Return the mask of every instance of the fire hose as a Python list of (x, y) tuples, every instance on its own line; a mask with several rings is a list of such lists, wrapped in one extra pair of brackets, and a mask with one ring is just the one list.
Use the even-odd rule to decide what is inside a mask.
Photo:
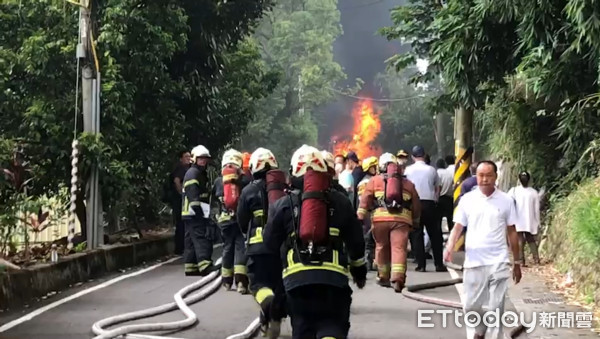
[[(441, 287), (452, 286), (463, 282), (463, 278), (457, 278), (455, 279), (445, 280), (419, 284), (407, 285), (402, 292), (402, 295), (407, 298), (417, 301), (431, 304), (439, 306), (447, 307), (462, 310), (463, 306), (461, 302), (459, 302), (428, 296), (415, 292), (437, 288)], [(505, 339), (513, 339), (518, 337), (526, 328), (521, 322), (517, 327), (513, 328), (510, 332), (505, 334)], [(457, 271), (462, 271), (463, 267), (454, 263), (446, 262), (444, 266)]]
[[(93, 324), (92, 330), (97, 336), (93, 339), (110, 339), (125, 335), (129, 335), (129, 337), (146, 337), (139, 335), (132, 335), (132, 333), (162, 331), (173, 331), (182, 330), (195, 324), (198, 320), (196, 315), (188, 306), (208, 297), (220, 287), (222, 279), (220, 275), (221, 257), (215, 263), (215, 270), (208, 275), (197, 281), (180, 289), (174, 296), (175, 301), (173, 302), (150, 308), (105, 318)], [(146, 323), (119, 327), (111, 330), (103, 329), (106, 327), (121, 323), (139, 319), (149, 318), (158, 315), (170, 312), (177, 309), (181, 310), (187, 318), (178, 321), (158, 323)], [(198, 292), (184, 299), (185, 296), (205, 286), (209, 285)]]

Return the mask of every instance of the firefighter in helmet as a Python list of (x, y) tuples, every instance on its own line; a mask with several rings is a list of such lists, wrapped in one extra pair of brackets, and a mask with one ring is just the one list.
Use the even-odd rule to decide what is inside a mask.
[(332, 176), (332, 188), (341, 192), (345, 195), (347, 195), (347, 192), (345, 188), (339, 184), (339, 180), (338, 180), (336, 171), (335, 170), (335, 159), (332, 153), (329, 152), (325, 150), (322, 150), (321, 153), (323, 157), (327, 164), (329, 174)]
[(260, 314), (261, 330), (263, 334), (273, 339), (279, 337), (281, 321), (285, 316), (285, 303), (281, 271), (281, 264), (278, 250), (270, 250), (263, 245), (263, 233), (266, 225), (269, 207), (266, 177), (268, 171), (279, 168), (275, 157), (271, 151), (261, 147), (254, 151), (249, 160), (249, 168), (254, 180), (242, 190), (237, 211), (237, 220), (242, 230), (247, 236), (248, 275), (250, 282), (250, 289), (261, 310)]
[(185, 274), (193, 276), (198, 275), (204, 276), (215, 269), (212, 259), (213, 249), (213, 242), (215, 239), (214, 229), (210, 219), (210, 206), (211, 184), (208, 174), (208, 167), (212, 160), (210, 153), (207, 148), (202, 145), (198, 145), (192, 149), (191, 153), (192, 165), (185, 174), (183, 182), (182, 199), (182, 216), (185, 226), (184, 248)]
[[(303, 145), (292, 156), (290, 173), (292, 186), (292, 191), (272, 205), (269, 210), (268, 223), (264, 233), (264, 241), (267, 247), (274, 251), (280, 251), (283, 268), (283, 280), (286, 293), (287, 311), (291, 318), (292, 338), (296, 339), (313, 338), (347, 338), (350, 326), (350, 311), (352, 290), (349, 283), (349, 274), (359, 288), (363, 288), (366, 282), (367, 267), (364, 258), (364, 239), (361, 225), (349, 200), (344, 194), (330, 188), (320, 192), (303, 192), (305, 176), (309, 170), (327, 173), (328, 169), (320, 151), (314, 147)], [(321, 225), (326, 225), (327, 241), (314, 244), (301, 239), (303, 233), (299, 226), (301, 218), (308, 218), (308, 224), (314, 225), (310, 218), (321, 218)], [(302, 208), (306, 201), (302, 199), (326, 199), (327, 207), (326, 212), (318, 215)]]
[[(365, 237), (366, 253), (367, 266), (369, 270), (376, 270), (376, 264), (374, 264), (375, 254), (374, 256), (375, 248), (375, 243), (372, 234), (371, 225), (371, 221), (368, 217), (363, 220), (363, 232)], [(362, 195), (367, 184), (373, 176), (377, 175), (378, 159), (374, 155), (363, 160), (362, 164), (362, 168), (365, 175), (362, 180), (358, 183), (357, 188), (359, 203)]]
[(248, 291), (248, 282), (246, 264), (246, 251), (244, 237), (237, 222), (235, 215), (236, 211), (227, 207), (225, 201), (225, 185), (235, 185), (234, 189), (228, 191), (233, 196), (229, 199), (236, 200), (244, 186), (248, 183), (242, 173), (242, 153), (234, 149), (229, 149), (223, 155), (221, 163), (222, 170), (228, 166), (232, 167), (238, 172), (233, 174), (224, 174), (220, 176), (215, 180), (213, 188), (213, 195), (217, 198), (217, 202), (219, 210), (217, 214), (217, 222), (220, 229), (223, 241), (222, 264), (221, 272), (222, 280), (222, 285), (225, 290), (230, 290), (235, 281), (237, 287), (237, 292), (245, 295)]
[[(406, 261), (408, 237), (413, 225), (419, 225), (418, 221), (420, 217), (421, 208), (418, 194), (413, 183), (402, 176), (403, 166), (398, 165), (397, 159), (392, 153), (383, 153), (379, 160), (380, 174), (373, 177), (367, 184), (361, 198), (361, 202), (357, 213), (359, 219), (364, 220), (370, 210), (375, 206), (372, 216), (372, 232), (376, 245), (376, 260), (378, 272), (378, 283), (382, 286), (389, 287), (393, 284), (396, 292), (400, 293), (404, 287), (406, 276)], [(386, 197), (386, 192), (391, 189), (389, 185), (393, 175), (401, 186), (397, 188), (403, 200), (399, 202), (390, 202)], [(396, 166), (397, 170), (392, 174), (388, 174), (388, 166)]]

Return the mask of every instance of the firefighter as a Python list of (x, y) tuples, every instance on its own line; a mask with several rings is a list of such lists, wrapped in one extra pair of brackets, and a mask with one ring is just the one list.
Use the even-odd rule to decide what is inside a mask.
[(263, 148), (259, 148), (253, 152), (249, 161), (249, 168), (254, 180), (242, 190), (237, 211), (237, 221), (247, 238), (248, 275), (250, 282), (250, 289), (261, 310), (260, 314), (261, 332), (270, 338), (278, 338), (280, 331), (281, 321), (285, 316), (284, 292), (281, 274), (281, 264), (278, 250), (271, 251), (264, 246), (262, 237), (268, 214), (268, 197), (266, 179), (266, 175), (269, 170), (278, 168), (278, 163), (270, 150)]
[(379, 160), (381, 174), (374, 177), (368, 182), (363, 193), (357, 214), (360, 220), (364, 220), (368, 214), (369, 206), (375, 206), (372, 218), (372, 232), (376, 245), (376, 261), (378, 269), (378, 284), (389, 288), (393, 284), (396, 292), (400, 293), (404, 287), (406, 276), (406, 256), (408, 237), (413, 225), (418, 225), (421, 210), (419, 197), (413, 183), (402, 176), (404, 166), (399, 166), (399, 176), (402, 186), (402, 202), (397, 204), (385, 200), (386, 184), (390, 178), (386, 172), (389, 164), (397, 164), (397, 158), (390, 153), (383, 153)]
[(323, 157), (327, 164), (328, 170), (328, 171), (332, 177), (332, 188), (339, 191), (345, 195), (347, 195), (347, 192), (345, 188), (339, 184), (339, 181), (337, 177), (337, 174), (335, 170), (335, 159), (332, 153), (329, 152), (325, 150), (324, 149), (321, 153)]
[[(320, 172), (327, 172), (327, 166), (319, 150), (311, 146), (303, 145), (293, 154), (290, 168), (292, 191), (272, 205), (269, 210), (268, 223), (264, 233), (264, 241), (267, 247), (274, 251), (280, 251), (283, 268), (283, 280), (286, 292), (287, 310), (291, 318), (292, 338), (296, 339), (315, 338), (347, 338), (350, 326), (350, 308), (352, 300), (352, 290), (349, 283), (349, 274), (359, 288), (363, 288), (366, 282), (367, 267), (364, 258), (364, 240), (361, 225), (348, 198), (337, 190), (326, 190), (325, 195), (328, 206), (326, 214), (330, 246), (318, 247), (313, 253), (311, 245), (306, 247), (298, 241), (300, 220), (299, 213), (303, 213), (300, 201), (303, 194), (303, 180), (308, 168)], [(320, 262), (311, 265), (313, 259)]]
[[(366, 250), (366, 254), (367, 266), (368, 270), (376, 270), (376, 264), (374, 263), (375, 255), (375, 242), (372, 235), (371, 221), (368, 217), (363, 220), (363, 231), (365, 239)], [(372, 156), (363, 160), (362, 164), (362, 168), (365, 175), (362, 180), (358, 183), (357, 188), (359, 203), (362, 195), (367, 184), (373, 176), (377, 175), (378, 160), (377, 157)]]
[[(246, 251), (244, 237), (237, 222), (235, 214), (235, 210), (228, 209), (224, 201), (224, 186), (223, 181), (227, 179), (222, 175), (217, 178), (214, 184), (213, 195), (217, 198), (219, 211), (217, 217), (217, 222), (220, 229), (223, 240), (222, 265), (221, 269), (222, 285), (225, 290), (230, 290), (235, 281), (238, 293), (247, 294), (248, 290), (248, 283), (246, 263)], [(237, 191), (240, 193), (244, 186), (248, 183), (242, 173), (242, 153), (234, 149), (230, 149), (225, 152), (221, 163), (222, 169), (229, 165), (238, 169), (236, 182), (226, 184), (228, 185), (237, 185)]]
[(199, 144), (191, 151), (192, 165), (185, 174), (183, 182), (182, 199), (182, 216), (185, 226), (184, 248), (185, 271), (185, 276), (205, 276), (215, 269), (212, 262), (213, 244), (215, 236), (213, 226), (210, 219), (210, 195), (212, 190), (210, 187), (210, 181), (208, 175), (208, 166), (211, 161), (211, 156), (207, 148)]

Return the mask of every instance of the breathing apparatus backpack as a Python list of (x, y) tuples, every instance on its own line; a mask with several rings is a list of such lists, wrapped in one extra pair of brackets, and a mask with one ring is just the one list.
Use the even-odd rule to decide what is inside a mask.
[(286, 178), (285, 174), (282, 170), (275, 169), (269, 170), (266, 174), (266, 189), (268, 196), (268, 201), (269, 205), (273, 203), (285, 195), (286, 183)]
[(403, 192), (402, 177), (399, 172), (399, 168), (398, 164), (394, 163), (389, 163), (387, 167), (386, 173), (382, 174), (384, 182), (384, 194), (382, 198), (382, 205), (390, 211), (393, 212), (401, 212), (403, 208), (410, 208), (406, 203), (403, 198)]
[(303, 189), (302, 195), (300, 201), (295, 203), (292, 199), (294, 228), (296, 236), (294, 244), (302, 262), (306, 264), (320, 264), (324, 261), (323, 256), (331, 247), (331, 242), (329, 236), (329, 207), (331, 178), (328, 173), (314, 171), (309, 169), (304, 176)]
[(240, 173), (238, 168), (233, 165), (228, 164), (221, 171), (223, 183), (223, 201), (224, 205), (228, 210), (232, 211), (236, 211), (240, 195), (240, 187), (238, 183), (240, 177)]

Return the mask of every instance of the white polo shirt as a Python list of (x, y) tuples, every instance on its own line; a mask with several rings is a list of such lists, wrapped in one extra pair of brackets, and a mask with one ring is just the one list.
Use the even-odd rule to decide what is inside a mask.
[(406, 178), (414, 184), (420, 200), (436, 200), (435, 191), (436, 187), (440, 186), (438, 173), (435, 168), (427, 164), (423, 161), (416, 161), (415, 163), (407, 167), (405, 171)]
[(486, 265), (491, 265), (505, 262), (510, 263), (507, 241), (507, 226), (515, 225), (517, 221), (516, 209), (513, 200), (505, 193), (497, 189), (488, 197), (481, 192), (478, 187), (467, 193), (461, 198), (454, 216), (454, 222), (459, 223), (466, 227), (465, 256), (464, 268), (471, 268)]

